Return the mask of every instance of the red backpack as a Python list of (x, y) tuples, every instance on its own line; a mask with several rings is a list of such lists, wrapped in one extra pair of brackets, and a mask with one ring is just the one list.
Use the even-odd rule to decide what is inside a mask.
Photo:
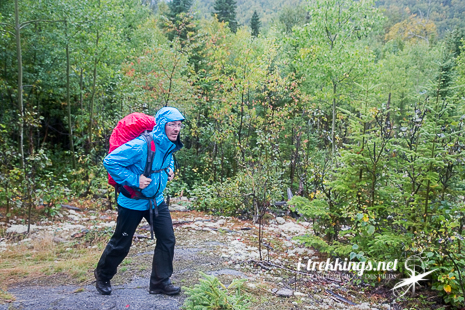
[[(152, 137), (151, 132), (156, 124), (154, 116), (136, 112), (128, 115), (119, 121), (117, 125), (114, 129), (110, 137), (109, 144), (110, 142), (109, 154), (120, 146), (140, 136), (143, 136), (147, 144), (147, 159), (144, 171), (144, 176), (150, 178), (151, 170), (156, 148)], [(108, 173), (108, 183), (114, 187), (115, 187), (115, 201), (119, 192), (130, 198), (136, 198), (140, 192), (128, 186), (122, 186), (116, 183), (114, 179)]]

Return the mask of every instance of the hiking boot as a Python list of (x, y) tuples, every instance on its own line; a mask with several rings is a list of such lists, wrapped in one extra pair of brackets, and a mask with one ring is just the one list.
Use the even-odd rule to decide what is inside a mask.
[(94, 275), (96, 279), (96, 288), (99, 293), (103, 295), (110, 295), (112, 291), (111, 285), (109, 280), (107, 281), (105, 281), (99, 278), (97, 271), (98, 270), (94, 270)]
[(181, 289), (180, 287), (176, 286), (175, 286), (170, 282), (166, 283), (168, 284), (162, 284), (159, 286), (154, 288), (150, 288), (149, 293), (152, 294), (158, 294), (175, 295), (180, 293)]

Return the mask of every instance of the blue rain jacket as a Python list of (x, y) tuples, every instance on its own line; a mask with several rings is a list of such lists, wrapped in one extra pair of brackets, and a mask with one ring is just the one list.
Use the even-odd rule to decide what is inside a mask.
[[(118, 184), (125, 186), (127, 185), (137, 189), (139, 188), (139, 177), (143, 174), (147, 158), (147, 144), (144, 138), (140, 136), (119, 147), (105, 157), (103, 164), (108, 172)], [(172, 154), (183, 147), (179, 134), (177, 141), (173, 142), (169, 140), (165, 132), (165, 126), (167, 122), (178, 121), (182, 121), (186, 118), (175, 108), (171, 107), (164, 107), (158, 111), (155, 117), (156, 125), (152, 132), (154, 143), (155, 141), (156, 149), (152, 167), (152, 171), (163, 169), (169, 167), (175, 172)], [(156, 194), (156, 202), (159, 206), (164, 200), (163, 193), (169, 177), (165, 171), (151, 174), (151, 183), (144, 189), (140, 192), (146, 197), (152, 197)], [(149, 209), (149, 201), (141, 199), (132, 199), (120, 194), (118, 197), (118, 204), (123, 207), (130, 209), (142, 211)]]

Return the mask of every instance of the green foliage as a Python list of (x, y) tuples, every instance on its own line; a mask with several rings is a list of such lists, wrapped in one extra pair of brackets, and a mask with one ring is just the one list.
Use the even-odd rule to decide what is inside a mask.
[(252, 16), (252, 17), (250, 25), (252, 32), (252, 36), (256, 37), (259, 35), (261, 23), (258, 15), (256, 11), (254, 11), (254, 13)]
[(237, 31), (236, 10), (237, 4), (235, 0), (216, 0), (213, 6), (213, 10), (212, 14), (218, 19), (218, 21), (227, 23), (230, 29), (234, 33), (238, 32)]
[(183, 305), (183, 309), (190, 310), (198, 309), (205, 310), (209, 309), (222, 310), (244, 310), (248, 309), (248, 297), (243, 293), (242, 289), (245, 279), (239, 279), (241, 280), (234, 279), (228, 287), (221, 283), (216, 277), (205, 274), (201, 272), (201, 276), (200, 283), (196, 284), (193, 288), (183, 288), (188, 296)]
[[(293, 1), (275, 17), (275, 27), (265, 27), (271, 23), (270, 12), (286, 6), (284, 2), (270, 0), (260, 3), (218, 1), (227, 13), (224, 19), (211, 19), (211, 5), (206, 19), (197, 19), (191, 8), (191, 1), (159, 2), (157, 14), (153, 14), (153, 1), (94, 0), (85, 2), (20, 0), (21, 41), (23, 68), (23, 107), (18, 106), (18, 66), (12, 2), (0, 2), (0, 162), (0, 203), (9, 217), (14, 213), (25, 214), (41, 203), (52, 216), (64, 202), (76, 197), (101, 198), (106, 205), (113, 196), (101, 163), (108, 150), (108, 139), (118, 120), (127, 114), (136, 111), (153, 114), (165, 104), (180, 108), (186, 119), (181, 138), (186, 147), (177, 154), (180, 167), (165, 193), (197, 197), (196, 207), (202, 211), (260, 219), (266, 211), (280, 211), (273, 203), (284, 200), (287, 187), (297, 194), (290, 202), (303, 217), (313, 222), (312, 231), (301, 239), (304, 243), (330, 255), (358, 260), (391, 260), (422, 253), (428, 256), (428, 269), (438, 268), (433, 277), (433, 288), (453, 305), (463, 306), (463, 281), (458, 271), (463, 269), (464, 182), (465, 58), (463, 51), (463, 31), (459, 28), (446, 35), (443, 41), (404, 39), (394, 34), (417, 29), (410, 23), (418, 12), (392, 13), (408, 2), (398, 1), (385, 13), (392, 19), (386, 22), (372, 1), (321, 0), (304, 3)], [(252, 34), (247, 27), (232, 28), (233, 10), (243, 25), (251, 25), (252, 11), (262, 24), (259, 37), (257, 27)], [(450, 10), (447, 0), (441, 8), (431, 1), (431, 19), (440, 10)], [(425, 11), (424, 4), (408, 3), (409, 7)], [(383, 28), (395, 36), (386, 43)], [(21, 148), (24, 152), (24, 167), (22, 163)]]
[(279, 23), (283, 26), (284, 30), (287, 34), (291, 34), (294, 26), (302, 27), (307, 19), (308, 13), (303, 5), (288, 5), (283, 8), (280, 12), (278, 18)]
[(421, 17), (426, 17), (435, 23), (441, 35), (443, 35), (449, 30), (457, 27), (462, 28), (465, 26), (464, 21), (464, 17), (465, 1), (461, 0), (455, 1), (446, 0), (448, 1), (433, 0), (428, 2), (408, 0), (392, 0), (388, 1), (384, 0), (380, 0), (375, 3), (378, 6), (385, 9), (385, 14), (388, 16), (392, 23), (397, 23), (405, 19), (407, 19), (409, 14), (415, 14)]
[(197, 198), (193, 204), (197, 209), (223, 215), (234, 216), (249, 218), (253, 216), (257, 216), (258, 208), (265, 207), (269, 207), (271, 203), (280, 199), (282, 194), (282, 189), (281, 174), (277, 173), (267, 173), (269, 170), (257, 165), (248, 169), (243, 173), (238, 174), (235, 178), (229, 179), (221, 183), (216, 183), (209, 185), (196, 186), (189, 194)]
[(168, 16), (174, 23), (174, 21), (177, 17), (179, 15), (182, 13), (187, 13), (190, 9), (192, 5), (192, 0), (175, 0), (168, 2), (168, 5), (170, 12)]

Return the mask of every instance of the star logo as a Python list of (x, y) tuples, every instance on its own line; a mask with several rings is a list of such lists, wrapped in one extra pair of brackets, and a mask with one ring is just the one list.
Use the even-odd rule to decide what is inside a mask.
[[(407, 273), (411, 276), (408, 278), (404, 278), (392, 288), (393, 292), (396, 297), (403, 297), (411, 288), (414, 294), (416, 285), (420, 285), (418, 281), (426, 281), (425, 277), (430, 274), (434, 272), (436, 269), (426, 272), (425, 271), (424, 264), (420, 256), (414, 255), (408, 258), (405, 262), (405, 266)], [(417, 270), (420, 270), (421, 268), (422, 272), (417, 274)]]

